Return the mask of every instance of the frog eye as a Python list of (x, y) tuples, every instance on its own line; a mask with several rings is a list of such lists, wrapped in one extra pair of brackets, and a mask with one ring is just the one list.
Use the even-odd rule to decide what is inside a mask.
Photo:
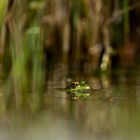
[(73, 83), (75, 86), (80, 84), (78, 83), (80, 82), (73, 82)]
[(86, 85), (88, 83), (85, 81), (80, 81), (81, 86), (82, 85)]

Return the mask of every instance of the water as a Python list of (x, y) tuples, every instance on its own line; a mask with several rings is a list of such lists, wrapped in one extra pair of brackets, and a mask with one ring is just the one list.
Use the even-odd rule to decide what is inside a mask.
[[(50, 140), (55, 140), (53, 139), (62, 140), (120, 140), (139, 140), (140, 138), (140, 102), (140, 93), (139, 95), (140, 87), (140, 76), (136, 75), (132, 75), (126, 76), (122, 75), (117, 78), (116, 82), (113, 83), (109, 86), (102, 89), (95, 90), (89, 98), (85, 99), (75, 100), (71, 100), (67, 94), (63, 91), (55, 90), (54, 89), (47, 91), (47, 94), (43, 95), (42, 105), (38, 107), (38, 103), (37, 98), (31, 98), (30, 94), (25, 95), (31, 99), (30, 104), (27, 104), (23, 109), (19, 109), (13, 105), (15, 101), (14, 98), (8, 107), (5, 106), (4, 93), (0, 94), (1, 107), (0, 108), (0, 140)], [(90, 78), (89, 81), (93, 81)]]

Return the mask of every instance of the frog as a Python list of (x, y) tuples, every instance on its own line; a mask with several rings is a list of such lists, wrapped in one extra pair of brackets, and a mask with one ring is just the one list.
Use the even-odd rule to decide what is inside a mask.
[(91, 87), (89, 85), (86, 81), (82, 81), (78, 82), (79, 81), (73, 81), (75, 82), (71, 82), (66, 88), (66, 93), (68, 93), (72, 99), (77, 100), (75, 99), (84, 98), (88, 98), (86, 97), (90, 96)]

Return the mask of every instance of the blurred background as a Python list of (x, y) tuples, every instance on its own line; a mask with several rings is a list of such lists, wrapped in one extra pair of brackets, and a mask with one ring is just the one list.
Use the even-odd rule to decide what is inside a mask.
[[(79, 140), (83, 139), (115, 140), (119, 138), (120, 140), (131, 139), (136, 140), (140, 138), (139, 131), (140, 127), (138, 117), (140, 113), (139, 109), (140, 105), (139, 97), (140, 85), (140, 52), (140, 0), (0, 0), (0, 139), (4, 140), (15, 139), (21, 139), (21, 134), (23, 139), (35, 139), (39, 140), (50, 139), (74, 139)], [(88, 82), (92, 89), (97, 89), (89, 99), (85, 100), (73, 101), (69, 99), (64, 91), (56, 90), (59, 88), (65, 88), (70, 82), (84, 80)]]

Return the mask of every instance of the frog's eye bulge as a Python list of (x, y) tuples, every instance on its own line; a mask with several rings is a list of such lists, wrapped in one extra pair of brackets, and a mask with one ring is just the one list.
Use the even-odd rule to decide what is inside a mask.
[(79, 82), (73, 82), (74, 85), (79, 85)]
[(85, 81), (80, 81), (80, 85), (82, 86), (87, 85), (87, 82)]

